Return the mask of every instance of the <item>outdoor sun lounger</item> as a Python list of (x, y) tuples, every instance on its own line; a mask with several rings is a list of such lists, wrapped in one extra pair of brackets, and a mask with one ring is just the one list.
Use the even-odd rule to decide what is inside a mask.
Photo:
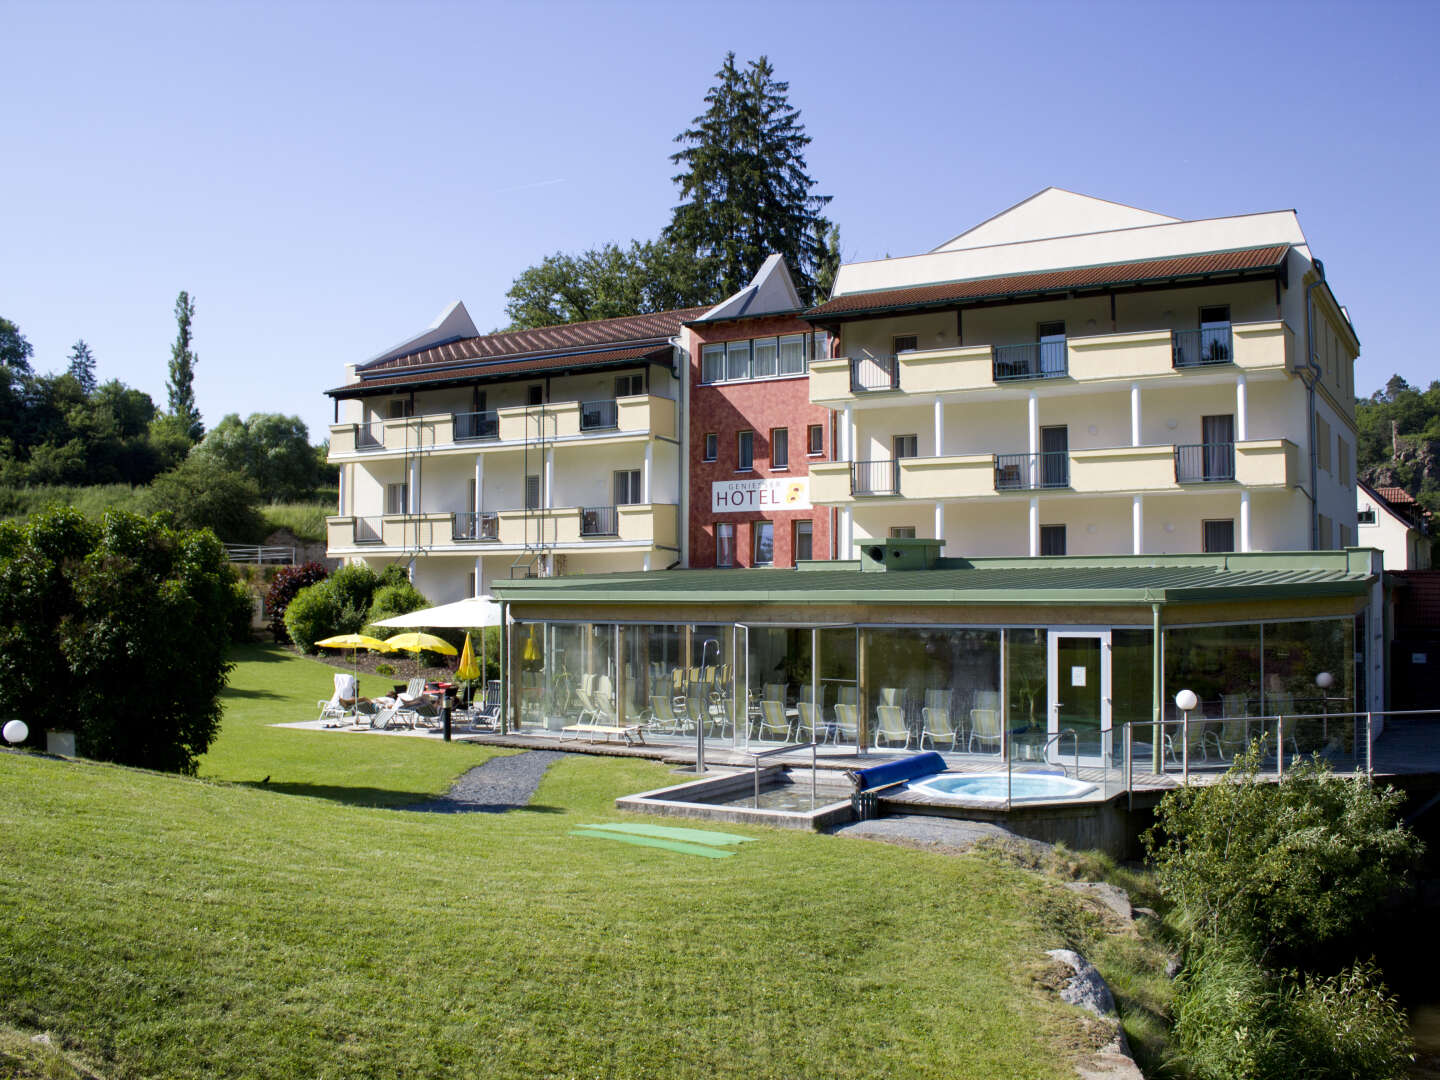
[(782, 702), (764, 698), (760, 703), (761, 715), (758, 728), (759, 738), (763, 740), (768, 733), (779, 733), (785, 742), (791, 741), (791, 722), (787, 716)]
[(841, 703), (834, 706), (835, 726), (834, 737), (835, 741), (858, 742), (858, 728), (857, 707), (852, 704)]
[(380, 707), (376, 713), (370, 718), (369, 725), (373, 730), (390, 730), (401, 727), (414, 727), (403, 717), (404, 707), (401, 701), (397, 700), (378, 703)]
[(339, 726), (346, 722), (347, 714), (357, 699), (358, 691), (354, 675), (348, 672), (334, 674), (334, 688), (331, 699), (316, 701), (320, 712), (317, 719), (321, 721), (336, 721), (326, 726)]
[(992, 745), (998, 752), (1002, 739), (999, 709), (991, 708), (972, 708), (970, 712), (971, 727), (967, 742), (967, 752), (973, 750), (976, 743), (980, 743), (982, 749)]
[(875, 748), (880, 750), (882, 739), (887, 745), (896, 740), (903, 741), (903, 749), (909, 749), (912, 733), (905, 723), (903, 709), (897, 705), (879, 705), (876, 710), (878, 723), (874, 738)]

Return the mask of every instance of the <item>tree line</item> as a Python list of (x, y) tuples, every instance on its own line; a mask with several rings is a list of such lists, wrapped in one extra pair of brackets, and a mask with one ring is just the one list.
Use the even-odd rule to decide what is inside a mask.
[(1440, 381), (1431, 381), (1426, 389), (1413, 387), (1397, 373), (1389, 379), (1384, 387), (1367, 398), (1356, 398), (1357, 448), (1358, 476), (1371, 485), (1402, 487), (1431, 512), (1440, 511)]

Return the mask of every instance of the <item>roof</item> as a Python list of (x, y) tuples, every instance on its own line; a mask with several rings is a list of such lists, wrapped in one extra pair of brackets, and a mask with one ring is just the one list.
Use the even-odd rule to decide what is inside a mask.
[(771, 315), (796, 313), (804, 309), (783, 256), (777, 253), (769, 255), (747, 286), (710, 309), (697, 319), (690, 320), (690, 325)]
[(1350, 559), (1351, 552), (1316, 552), (1097, 558), (943, 559), (935, 569), (862, 574), (855, 562), (815, 562), (799, 570), (680, 570), (664, 572), (610, 574), (497, 582), (492, 587), (499, 598), (511, 603), (610, 604), (793, 604), (1018, 605), (1119, 605), (1228, 602), (1364, 595), (1374, 580), (1365, 550), (1362, 559)]
[(1404, 488), (1391, 486), (1371, 488), (1377, 496), (1394, 505), (1399, 506), (1414, 504), (1415, 500)]
[(399, 356), (389, 356), (358, 367), (358, 381), (326, 392), (335, 397), (359, 396), (370, 389), (511, 375), (531, 371), (594, 366), (627, 361), (668, 358), (669, 341), (678, 333), (685, 321), (702, 315), (706, 309), (697, 307), (640, 315), (481, 335), (444, 343)]
[(819, 322), (830, 317), (975, 302), (1001, 298), (1172, 281), (1177, 279), (1241, 273), (1276, 273), (1282, 269), (1290, 244), (1271, 245), (1193, 255), (1140, 260), (860, 292), (841, 295), (804, 313), (805, 318)]
[(1053, 186), (1049, 186), (956, 235), (932, 251), (944, 251), (1060, 236), (1179, 222), (1178, 218)]

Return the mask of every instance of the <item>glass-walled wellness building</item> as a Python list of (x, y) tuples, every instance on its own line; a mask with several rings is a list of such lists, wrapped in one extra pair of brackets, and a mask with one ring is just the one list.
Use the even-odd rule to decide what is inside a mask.
[(870, 545), (858, 562), (802, 564), (798, 570), (686, 570), (657, 575), (619, 574), (497, 583), (496, 591), (509, 610), (505, 720), (510, 731), (563, 734), (579, 727), (641, 727), (647, 742), (682, 741), (745, 749), (811, 741), (856, 753), (935, 749), (947, 753), (1030, 759), (1077, 751), (1086, 761), (1115, 762), (1125, 724), (1175, 720), (1174, 693), (1189, 688), (1200, 699), (1190, 721), (1215, 721), (1215, 740), (1237, 733), (1248, 717), (1363, 711), (1374, 688), (1365, 668), (1367, 612), (1379, 586), (1378, 568), (1367, 551), (1042, 559), (941, 559), (933, 541), (891, 541)]

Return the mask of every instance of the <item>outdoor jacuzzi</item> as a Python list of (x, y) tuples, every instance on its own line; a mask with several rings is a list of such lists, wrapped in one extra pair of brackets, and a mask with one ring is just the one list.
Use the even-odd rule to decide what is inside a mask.
[(1012, 803), (1054, 800), (1077, 800), (1096, 791), (1096, 785), (1053, 773), (1012, 773), (1007, 787), (1006, 774), (970, 774), (938, 773), (909, 783), (906, 790), (942, 800), (971, 801), (988, 804), (1004, 804), (1008, 795)]

